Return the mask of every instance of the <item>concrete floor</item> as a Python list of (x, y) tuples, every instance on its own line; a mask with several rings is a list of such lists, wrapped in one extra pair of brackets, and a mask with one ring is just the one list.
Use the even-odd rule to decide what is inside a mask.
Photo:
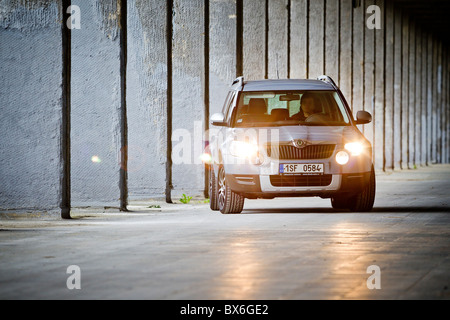
[[(437, 166), (377, 175), (377, 196), (374, 210), (369, 213), (354, 213), (332, 210), (328, 200), (317, 198), (297, 198), (266, 200), (247, 200), (242, 215), (223, 215), (209, 210), (208, 205), (195, 200), (189, 205), (151, 202), (131, 203), (131, 213), (102, 212), (86, 209), (73, 211), (74, 220), (16, 219), (0, 219), (0, 299), (296, 299), (450, 299), (450, 166)], [(67, 268), (72, 265), (79, 265), (81, 289), (68, 290), (66, 283), (68, 278)], [(367, 279), (372, 275), (366, 271), (370, 265), (379, 266), (381, 289), (368, 290)], [(162, 208), (147, 208), (157, 203)]]

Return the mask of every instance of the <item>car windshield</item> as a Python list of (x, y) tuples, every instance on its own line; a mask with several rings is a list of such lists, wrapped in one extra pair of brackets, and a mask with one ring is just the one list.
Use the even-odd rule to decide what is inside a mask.
[(296, 126), (300, 125), (311, 126), (341, 126), (350, 124), (349, 117), (337, 92), (333, 91), (288, 91), (282, 92), (279, 91), (275, 92), (242, 92), (237, 106), (233, 111), (234, 127), (241, 127), (280, 126)]

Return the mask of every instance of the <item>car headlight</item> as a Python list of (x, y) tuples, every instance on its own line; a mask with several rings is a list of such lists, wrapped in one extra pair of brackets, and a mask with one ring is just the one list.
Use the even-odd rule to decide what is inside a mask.
[(338, 164), (343, 165), (347, 164), (349, 160), (349, 154), (345, 151), (339, 151), (336, 155), (335, 159)]
[(210, 153), (205, 152), (200, 155), (200, 161), (201, 159), (202, 163), (207, 164), (211, 164), (212, 162), (212, 157)]
[(350, 152), (352, 156), (358, 156), (363, 152), (364, 146), (362, 143), (358, 142), (351, 142), (353, 143), (349, 143), (345, 144), (345, 149)]
[(251, 158), (257, 156), (258, 152), (258, 147), (257, 145), (241, 141), (232, 141), (229, 150), (231, 155), (242, 158)]
[(229, 148), (230, 154), (236, 157), (243, 159), (248, 159), (251, 164), (258, 165), (262, 165), (265, 159), (263, 155), (259, 150), (259, 147), (255, 144), (239, 141), (232, 141)]

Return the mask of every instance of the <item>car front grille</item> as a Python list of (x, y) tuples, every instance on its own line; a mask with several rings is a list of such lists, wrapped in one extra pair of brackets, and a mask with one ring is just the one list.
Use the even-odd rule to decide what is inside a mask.
[(327, 186), (331, 184), (332, 180), (332, 175), (328, 174), (326, 175), (291, 175), (287, 176), (281, 175), (270, 175), (270, 181), (273, 187), (308, 187), (323, 186)]
[(322, 145), (310, 145), (303, 148), (298, 148), (291, 145), (279, 145), (278, 147), (274, 146), (267, 146), (267, 152), (269, 157), (282, 160), (296, 160), (319, 159), (326, 159), (332, 156), (335, 149), (336, 145), (332, 144), (324, 144)]

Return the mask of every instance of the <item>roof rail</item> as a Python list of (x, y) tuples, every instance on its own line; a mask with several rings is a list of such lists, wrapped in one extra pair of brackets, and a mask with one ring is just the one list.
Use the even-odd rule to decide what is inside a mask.
[(232, 86), (236, 84), (237, 83), (239, 83), (239, 86), (243, 86), (244, 82), (244, 78), (245, 77), (241, 76), (237, 78), (233, 81)]
[(337, 86), (331, 77), (330, 77), (326, 75), (322, 75), (317, 78), (317, 80), (318, 80), (329, 83), (335, 88), (337, 88)]

